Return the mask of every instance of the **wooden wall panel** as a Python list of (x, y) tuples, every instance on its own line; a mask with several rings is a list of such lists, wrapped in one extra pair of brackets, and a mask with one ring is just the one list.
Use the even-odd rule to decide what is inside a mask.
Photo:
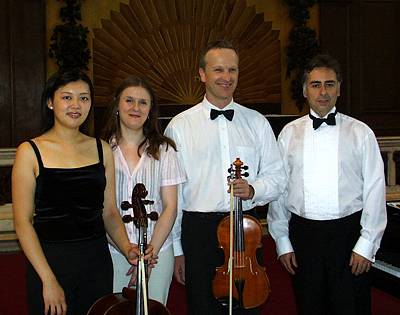
[(399, 60), (400, 52), (400, 0), (337, 0), (333, 1), (321, 0), (320, 7), (320, 35), (322, 49), (337, 57), (341, 63), (344, 76), (342, 94), (338, 102), (338, 109), (367, 123), (379, 136), (392, 136), (400, 134), (400, 100), (397, 96), (398, 86), (397, 75), (400, 71), (400, 64)]
[(13, 138), (13, 146), (21, 141), (34, 136), (38, 134), (41, 126), (40, 101), (45, 79), (46, 46), (45, 35), (45, 2), (41, 0), (22, 0), (23, 6), (21, 5), (20, 1), (12, 1), (11, 15), (14, 17), (12, 26), (13, 36), (13, 45), (11, 50), (13, 57), (14, 80), (15, 84), (14, 110), (15, 114), (13, 118), (14, 127)]
[(363, 67), (361, 88), (365, 93), (360, 94), (361, 102), (361, 110), (368, 112), (387, 111), (394, 111), (400, 114), (400, 106), (393, 107), (393, 98), (398, 94), (400, 66), (399, 58), (400, 56), (400, 1), (385, 2), (379, 1), (366, 2), (360, 9), (361, 10), (360, 21), (360, 62)]
[(9, 1), (0, 1), (0, 72), (0, 141), (0, 147), (10, 146), (11, 140), (10, 134), (12, 113), (11, 109), (12, 87), (10, 77), (10, 51), (9, 49), (10, 45), (9, 26)]
[(24, 140), (33, 137), (39, 133), (41, 121), (40, 108), (40, 96), (45, 80), (45, 62), (46, 58), (45, 35), (45, 0), (3, 0), (0, 5), (0, 18), (1, 22), (0, 37), (2, 45), (0, 49), (0, 78), (1, 82), (0, 99), (0, 147), (14, 147)]
[[(333, 56), (338, 59), (342, 67), (343, 75), (343, 82), (341, 88), (341, 95), (338, 100), (337, 106), (340, 111), (347, 113), (349, 112), (348, 104), (350, 104), (350, 92), (351, 94), (350, 85), (350, 75), (348, 67), (350, 55), (350, 51), (352, 47), (351, 43), (350, 6), (348, 3), (327, 3), (323, 6), (321, 6), (320, 19), (321, 22), (320, 29), (321, 34), (320, 43), (323, 48), (323, 52), (329, 53)], [(331, 45), (331, 43), (337, 43), (337, 45)], [(342, 35), (346, 33), (346, 37)]]

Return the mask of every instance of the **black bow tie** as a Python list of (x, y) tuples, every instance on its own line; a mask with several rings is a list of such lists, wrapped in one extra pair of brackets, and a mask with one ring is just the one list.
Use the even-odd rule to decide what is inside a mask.
[(324, 122), (328, 125), (336, 125), (336, 123), (335, 116), (337, 112), (335, 111), (334, 113), (330, 113), (327, 117), (328, 118), (320, 118), (313, 116), (310, 112), (309, 116), (313, 121), (313, 126), (314, 130), (318, 129)]
[(225, 111), (221, 110), (211, 109), (210, 116), (211, 120), (213, 120), (217, 118), (221, 114), (225, 116), (225, 118), (229, 120), (230, 121), (232, 121), (234, 115), (234, 111), (233, 109), (223, 110)]

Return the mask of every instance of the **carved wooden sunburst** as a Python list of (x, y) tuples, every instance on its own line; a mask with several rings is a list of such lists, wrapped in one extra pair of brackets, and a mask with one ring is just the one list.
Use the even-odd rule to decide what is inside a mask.
[(198, 77), (198, 63), (200, 50), (210, 42), (222, 38), (230, 40), (239, 49), (240, 63), (239, 83), (235, 95), (235, 100), (244, 104), (280, 103), (281, 80), (279, 32), (272, 30), (272, 22), (265, 22), (263, 13), (256, 13), (255, 6), (248, 6), (244, 0), (131, 0), (129, 4), (120, 3), (120, 12), (112, 11), (110, 19), (102, 20), (102, 27), (94, 30), (93, 53), (93, 77), (96, 91), (95, 106), (106, 106), (116, 86), (129, 75), (138, 75), (147, 77), (154, 88), (160, 104), (196, 104), (203, 98), (204, 88)]

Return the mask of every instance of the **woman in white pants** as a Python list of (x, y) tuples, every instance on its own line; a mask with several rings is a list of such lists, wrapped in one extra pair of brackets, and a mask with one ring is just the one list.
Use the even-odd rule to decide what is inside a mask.
[[(153, 253), (158, 255), (158, 262), (151, 271), (149, 281), (149, 298), (166, 304), (173, 273), (174, 259), (171, 231), (176, 217), (177, 201), (177, 185), (185, 181), (186, 176), (177, 159), (175, 143), (160, 132), (158, 121), (158, 111), (153, 91), (150, 86), (144, 79), (137, 77), (128, 77), (119, 86), (109, 107), (108, 117), (103, 134), (104, 139), (109, 141), (113, 152), (115, 164), (116, 196), (117, 204), (119, 208), (122, 201), (131, 201), (132, 190), (137, 183), (144, 184), (148, 192), (146, 199), (154, 201), (154, 204), (146, 205), (147, 213), (155, 211), (159, 214), (158, 221), (149, 220), (148, 229), (148, 241), (153, 247)], [(127, 275), (130, 265), (114, 245), (110, 243), (110, 249), (113, 261), (114, 271), (114, 292), (121, 292), (123, 287), (130, 285), (131, 275)], [(137, 244), (138, 240), (138, 229), (131, 223), (127, 223), (126, 228), (131, 242)], [(132, 209), (125, 211), (120, 210), (121, 215), (133, 215)]]

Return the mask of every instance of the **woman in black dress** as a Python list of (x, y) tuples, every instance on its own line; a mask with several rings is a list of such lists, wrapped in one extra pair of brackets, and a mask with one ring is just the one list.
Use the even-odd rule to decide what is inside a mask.
[(80, 130), (90, 113), (93, 96), (93, 86), (87, 75), (77, 70), (56, 73), (48, 80), (42, 98), (42, 106), (47, 117), (47, 125), (43, 134), (22, 144), (18, 147), (12, 175), (12, 191), (15, 228), (22, 248), (29, 262), (27, 279), (29, 314), (36, 315), (45, 314), (57, 315), (61, 314), (84, 315), (97, 298), (112, 292), (112, 263), (107, 245), (106, 232), (130, 263), (136, 263), (138, 251), (128, 240), (125, 229), (115, 203), (115, 191), (113, 158), (109, 145), (103, 141), (88, 136)]

